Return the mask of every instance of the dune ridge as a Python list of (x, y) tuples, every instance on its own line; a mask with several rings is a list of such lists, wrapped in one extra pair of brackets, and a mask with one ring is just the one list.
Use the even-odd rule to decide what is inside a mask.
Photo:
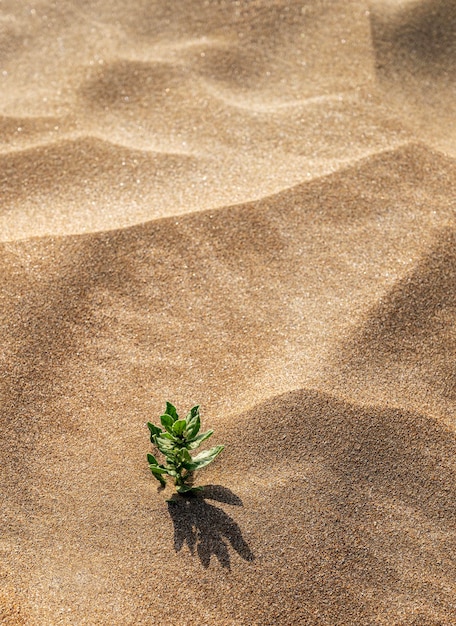
[[(455, 381), (456, 173), (454, 125), (454, 8), (442, 0), (252, 0), (181, 0), (179, 7), (156, 0), (36, 1), (32, 6), (5, 0), (0, 3), (0, 420), (0, 623), (9, 626), (274, 626), (452, 626), (456, 623), (455, 532)], [(195, 477), (206, 488), (194, 499), (172, 498), (171, 486), (160, 492), (145, 462), (150, 448), (147, 420), (157, 421), (168, 399), (182, 412), (201, 403), (203, 428), (214, 428), (213, 443), (226, 445), (218, 460)]]
[[(291, 111), (226, 113), (211, 112), (209, 122), (197, 120), (193, 132), (160, 138), (154, 134), (154, 125), (150, 128), (152, 140), (138, 139), (138, 131), (112, 134), (102, 123), (96, 130), (90, 123), (88, 133), (77, 130), (76, 122), (67, 121), (40, 138), (38, 132), (24, 144), (22, 140), (14, 146), (10, 143), (0, 154), (3, 172), (0, 181), (3, 209), (0, 219), (2, 241), (39, 235), (87, 232), (127, 226), (164, 216), (217, 207), (262, 197), (307, 180), (329, 173), (374, 153), (409, 142), (408, 135), (382, 112), (382, 133), (378, 132), (378, 106), (362, 99), (351, 103), (337, 100), (328, 102), (328, 114), (339, 124), (354, 115), (363, 114), (348, 152), (343, 146), (343, 133), (335, 137), (331, 127), (323, 127), (318, 102)], [(314, 126), (321, 129), (318, 139), (309, 151), (307, 135)], [(247, 152), (245, 158), (239, 161), (239, 150)], [(264, 175), (272, 167), (275, 175)], [(296, 143), (300, 135), (305, 142)], [(23, 198), (20, 204), (14, 200), (18, 197)]]

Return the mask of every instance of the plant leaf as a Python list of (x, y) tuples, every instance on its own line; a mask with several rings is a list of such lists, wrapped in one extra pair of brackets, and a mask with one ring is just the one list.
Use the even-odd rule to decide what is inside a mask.
[(173, 449), (173, 443), (170, 441), (157, 436), (154, 439), (155, 444), (159, 451), (166, 455), (172, 453)]
[(187, 426), (187, 421), (184, 419), (180, 420), (178, 420), (173, 423), (172, 429), (174, 434), (178, 436), (182, 435)]
[(191, 461), (192, 462), (187, 461), (183, 461), (181, 466), (189, 472), (193, 472), (199, 468), (198, 464), (196, 464)]
[(156, 426), (150, 422), (148, 422), (147, 425), (150, 431), (150, 436), (152, 443), (153, 441), (153, 437), (156, 435), (158, 435), (163, 432), (162, 429), (157, 426)]
[(154, 475), (168, 474), (169, 473), (167, 468), (157, 465), (150, 465), (149, 468)]
[(166, 404), (166, 414), (172, 417), (173, 421), (173, 422), (178, 420), (178, 416), (176, 408), (173, 404), (167, 401)]
[(195, 468), (196, 469), (193, 465), (193, 460), (190, 454), (186, 448), (183, 455), (182, 456), (182, 460), (181, 464), (183, 468), (187, 470), (189, 472), (193, 472)]
[(160, 438), (165, 439), (170, 441), (174, 441), (174, 436), (169, 433), (165, 431), (162, 431), (160, 434)]
[(187, 494), (200, 492), (205, 488), (201, 486), (199, 486), (181, 485), (176, 488), (177, 493), (187, 493)]
[(183, 484), (185, 485), (178, 485), (176, 489), (178, 493), (187, 493), (192, 491), (196, 491), (201, 489), (202, 488), (198, 489), (198, 487), (194, 487), (190, 485), (187, 485)]
[(159, 436), (155, 436), (154, 439), (156, 445), (161, 445), (173, 448), (174, 443), (172, 439), (168, 437)]
[(195, 405), (190, 411), (186, 418), (187, 424), (187, 429), (188, 437), (192, 438), (198, 433), (200, 428), (200, 424), (199, 405)]
[(165, 414), (160, 417), (160, 420), (165, 429), (171, 434), (173, 433), (172, 428), (174, 421), (173, 417), (168, 414)]
[(224, 449), (225, 445), (219, 445), (207, 450), (206, 450), (193, 457), (192, 461), (193, 461), (192, 465), (196, 465), (195, 470), (204, 467), (213, 461), (220, 452)]
[(192, 407), (186, 418), (188, 422), (190, 420), (193, 420), (199, 413), (199, 405), (196, 405)]
[(148, 453), (147, 455), (147, 459), (150, 465), (159, 465), (158, 461), (156, 459), (152, 454)]
[(179, 451), (173, 448), (165, 448), (161, 449), (159, 448), (161, 452), (165, 455), (166, 459), (170, 459), (174, 464), (178, 452)]
[(196, 419), (189, 428), (188, 426), (187, 429), (187, 433), (189, 438), (191, 439), (195, 437), (198, 433), (200, 429), (201, 426), (199, 414)]
[(166, 482), (162, 476), (163, 471), (158, 471), (158, 468), (154, 467), (155, 466), (150, 466), (150, 469), (155, 478), (158, 480), (163, 487), (166, 486)]
[(207, 439), (212, 435), (214, 431), (210, 430), (197, 436), (187, 442), (188, 444), (188, 449), (192, 450), (198, 447), (203, 441)]

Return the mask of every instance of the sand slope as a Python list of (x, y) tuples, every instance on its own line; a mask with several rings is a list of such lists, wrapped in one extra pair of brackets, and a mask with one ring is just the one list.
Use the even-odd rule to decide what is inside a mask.
[[(450, 102), (453, 60), (449, 31), (455, 14), (441, 2), (324, 1), (180, 2), (178, 10), (163, 2), (52, 3), (42, 0), (30, 8), (6, 1), (0, 4), (1, 101), (0, 110), (0, 244), (1, 394), (0, 623), (8, 625), (331, 625), (453, 625), (456, 621), (455, 534), (455, 439), (454, 406), (456, 175), (453, 137), (435, 108)], [(197, 478), (207, 486), (201, 497), (166, 504), (173, 490), (159, 491), (144, 458), (150, 447), (146, 420), (157, 420), (168, 399), (183, 412), (201, 403), (204, 427), (214, 427), (214, 443), (226, 443), (225, 452)], [(424, 133), (420, 101), (434, 111)], [(432, 55), (412, 53), (420, 43)]]

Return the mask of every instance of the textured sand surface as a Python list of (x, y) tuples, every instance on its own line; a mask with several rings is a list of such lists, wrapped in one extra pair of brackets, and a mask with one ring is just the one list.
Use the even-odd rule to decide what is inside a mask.
[[(453, 626), (456, 622), (456, 214), (456, 6), (447, 0), (232, 0), (34, 1), (0, 0), (0, 392), (0, 624), (8, 626), (277, 626)], [(214, 428), (213, 443), (227, 446), (216, 462), (196, 476), (206, 487), (201, 496), (167, 503), (172, 487), (160, 492), (147, 467), (146, 453), (151, 451), (146, 421), (157, 421), (169, 399), (183, 412), (199, 402), (204, 426)]]

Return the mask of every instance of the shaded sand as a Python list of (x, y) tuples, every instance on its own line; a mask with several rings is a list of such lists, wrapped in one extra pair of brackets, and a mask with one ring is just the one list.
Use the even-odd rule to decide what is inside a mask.
[(445, 0), (436, 0), (395, 2), (386, 0), (372, 0), (371, 5), (372, 36), (376, 57), (379, 84), (385, 93), (386, 99), (397, 111), (404, 123), (411, 126), (416, 134), (430, 145), (444, 150), (455, 157), (456, 151), (456, 128), (454, 122), (456, 113), (455, 80), (456, 42), (455, 38), (456, 18), (453, 3)]
[[(455, 135), (449, 125), (455, 74), (452, 32), (456, 12), (442, 1), (181, 1), (179, 8), (157, 1), (22, 4), (6, 0), (0, 3), (0, 240), (1, 394), (0, 623), (5, 625), (318, 626), (354, 625), (451, 626), (456, 623), (455, 375), (456, 193)], [(158, 491), (144, 457), (150, 449), (146, 420), (157, 420), (168, 399), (182, 411), (200, 402), (204, 427), (214, 427), (213, 442), (227, 445), (222, 455), (196, 478), (207, 486), (200, 497), (166, 503), (173, 490)]]

